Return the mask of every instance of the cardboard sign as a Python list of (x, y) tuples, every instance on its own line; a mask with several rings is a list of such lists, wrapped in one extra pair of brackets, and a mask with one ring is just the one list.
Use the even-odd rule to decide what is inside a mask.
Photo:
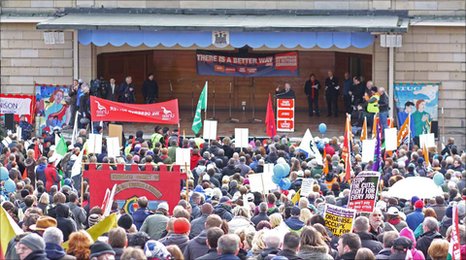
[(387, 128), (384, 130), (385, 138), (385, 148), (388, 152), (389, 151), (397, 150), (397, 128)]
[(98, 134), (89, 134), (89, 136), (87, 150), (88, 153), (96, 154), (100, 154), (102, 151), (102, 135)]
[[(90, 198), (89, 203), (91, 208), (95, 206), (100, 206), (105, 196), (106, 189), (112, 189), (116, 184), (114, 199), (116, 201), (127, 201), (132, 198), (146, 196), (151, 201), (165, 201), (169, 204), (170, 214), (172, 213), (173, 209), (177, 204), (180, 198), (180, 193), (181, 189), (180, 184), (181, 180), (186, 179), (186, 174), (181, 173), (179, 165), (173, 165), (171, 171), (168, 170), (166, 165), (160, 165), (158, 171), (153, 171), (152, 167), (148, 167), (143, 171), (139, 170), (138, 165), (131, 165), (131, 169), (125, 169), (125, 165), (119, 163), (116, 170), (112, 170), (109, 164), (105, 164), (98, 170), (96, 164), (89, 164), (88, 169), (84, 171), (83, 176), (89, 180), (89, 188)], [(125, 204), (122, 208), (126, 208)]]
[(247, 148), (249, 144), (248, 141), (249, 129), (247, 128), (235, 128), (235, 147), (240, 148)]
[(215, 140), (217, 137), (217, 127), (218, 121), (212, 120), (206, 120), (204, 121), (203, 134), (203, 138), (209, 140)]
[(107, 144), (107, 151), (108, 157), (112, 157), (115, 158), (119, 156), (120, 156), (120, 152), (119, 139), (116, 137), (108, 137), (106, 138)]
[(111, 137), (117, 137), (119, 141), (119, 145), (120, 147), (123, 146), (122, 139), (123, 127), (122, 125), (110, 124), (109, 125), (109, 132), (108, 136)]
[(374, 209), (377, 196), (378, 187), (380, 176), (380, 172), (368, 171), (359, 173), (353, 180), (351, 184), (350, 194), (349, 197), (348, 208), (353, 209), (359, 212), (371, 213)]
[(191, 149), (187, 148), (176, 148), (176, 160), (175, 164), (180, 165), (182, 170), (185, 170), (185, 165), (187, 165), (188, 169), (190, 168), (191, 156)]
[(430, 133), (428, 134), (423, 134), (419, 136), (420, 146), (420, 148), (424, 147), (424, 144), (427, 148), (436, 147), (435, 142), (435, 137), (434, 133)]
[(302, 180), (301, 189), (300, 195), (306, 197), (313, 191), (313, 186), (315, 182), (315, 180), (310, 178), (307, 178)]
[(272, 190), (276, 190), (277, 189), (277, 185), (272, 181), (273, 169), (274, 164), (267, 164), (265, 165), (264, 166), (264, 171), (265, 172), (261, 173), (252, 174), (248, 177), (251, 189), (251, 192), (256, 192), (254, 191), (260, 192), (264, 194), (268, 193)]
[(376, 141), (375, 139), (367, 139), (362, 141), (362, 161), (363, 163), (367, 163), (374, 160), (375, 151)]
[(340, 236), (346, 233), (351, 233), (352, 231), (353, 222), (355, 217), (356, 211), (351, 209), (348, 209), (336, 206), (330, 204), (326, 204), (324, 215), (325, 222), (325, 226), (331, 231), (334, 236)]
[(17, 138), (18, 140), (22, 140), (22, 128), (18, 126), (16, 128), (16, 132)]
[(295, 111), (295, 100), (293, 99), (277, 99), (277, 131), (288, 132), (294, 132)]

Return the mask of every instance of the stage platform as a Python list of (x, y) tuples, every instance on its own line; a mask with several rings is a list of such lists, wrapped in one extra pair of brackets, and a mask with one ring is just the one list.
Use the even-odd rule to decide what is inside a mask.
[[(236, 123), (231, 122), (228, 110), (217, 110), (215, 114), (215, 118), (218, 122), (217, 136), (234, 136), (234, 128), (249, 128), (249, 136), (261, 138), (266, 137), (265, 128), (265, 111), (256, 111), (255, 118), (262, 121), (254, 120), (252, 111), (238, 111), (232, 112), (232, 117), (240, 121)], [(343, 135), (344, 127), (344, 114), (342, 113), (337, 117), (327, 117), (326, 112), (322, 113), (320, 117), (315, 116), (309, 117), (306, 111), (297, 111), (295, 121), (295, 131), (291, 133), (279, 132), (279, 134), (285, 134), (290, 137), (302, 137), (308, 127), (315, 136), (322, 136), (318, 130), (319, 123), (325, 123), (327, 126), (327, 132), (324, 137), (330, 137)], [(134, 123), (122, 123), (125, 135), (134, 134), (139, 130), (143, 130), (145, 138), (149, 138), (153, 132), (156, 125), (152, 124)], [(180, 110), (181, 117), (180, 130), (181, 135), (185, 131), (186, 136), (193, 136), (194, 134), (191, 130), (193, 115), (191, 110)], [(207, 115), (207, 119), (212, 119), (214, 115), (212, 111), (208, 111)], [(177, 128), (179, 126), (173, 125), (165, 125), (171, 129)], [(105, 129), (103, 134), (107, 134), (107, 129)]]

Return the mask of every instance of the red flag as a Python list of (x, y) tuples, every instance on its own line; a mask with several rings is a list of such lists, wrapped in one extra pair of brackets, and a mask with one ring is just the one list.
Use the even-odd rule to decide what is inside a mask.
[(351, 153), (350, 149), (351, 135), (351, 115), (347, 114), (345, 126), (344, 140), (343, 147), (342, 156), (344, 160), (345, 166), (345, 177), (346, 181), (349, 181), (351, 176)]
[(273, 109), (271, 96), (269, 93), (269, 96), (267, 106), (265, 123), (266, 125), (266, 132), (268, 136), (272, 137), (276, 135), (276, 124), (275, 117)]

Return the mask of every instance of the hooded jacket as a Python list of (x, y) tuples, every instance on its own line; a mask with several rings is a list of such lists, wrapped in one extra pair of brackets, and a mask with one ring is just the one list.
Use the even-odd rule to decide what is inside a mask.
[(68, 240), (70, 234), (76, 231), (77, 231), (76, 223), (70, 218), (70, 211), (68, 206), (64, 204), (59, 204), (56, 206), (56, 210), (57, 228), (59, 228), (63, 233), (63, 237), (64, 241)]
[(77, 258), (76, 257), (69, 255), (67, 255), (63, 248), (59, 245), (54, 243), (46, 243), (45, 252), (47, 256), (50, 260), (74, 260)]
[(171, 245), (177, 245), (183, 253), (189, 241), (189, 237), (187, 235), (181, 234), (169, 233), (167, 236), (159, 240), (159, 242), (160, 242), (166, 246)]
[(287, 226), (293, 231), (299, 231), (303, 228), (304, 224), (300, 219), (299, 221), (299, 217), (295, 216), (291, 216), (286, 220), (284, 221)]
[(324, 246), (320, 246), (302, 245), (299, 252), (298, 252), (297, 256), (303, 259), (307, 259), (311, 260), (315, 259), (316, 260), (333, 260), (333, 258), (330, 254), (326, 253), (328, 252), (328, 247)]
[(433, 240), (437, 238), (442, 238), (442, 235), (436, 231), (429, 231), (420, 236), (420, 237), (417, 241), (416, 247), (415, 248), (421, 251), (426, 258), (426, 259), (430, 259), (427, 252)]
[(417, 243), (413, 231), (406, 227), (407, 228), (403, 228), (400, 232), (400, 237), (405, 237), (409, 239), (413, 242), (413, 247), (412, 245), (411, 253), (413, 257), (413, 260), (423, 260), (425, 259), (424, 255), (421, 251), (416, 249), (416, 245)]
[(193, 260), (199, 257), (203, 256), (208, 253), (209, 249), (206, 243), (207, 237), (207, 231), (204, 229), (199, 235), (195, 237), (187, 243), (187, 245), (184, 251), (184, 259), (187, 260)]
[(218, 204), (218, 205), (214, 207), (213, 215), (214, 214), (215, 214), (228, 221), (232, 220), (233, 216), (231, 212), (231, 207), (228, 206), (223, 204)]

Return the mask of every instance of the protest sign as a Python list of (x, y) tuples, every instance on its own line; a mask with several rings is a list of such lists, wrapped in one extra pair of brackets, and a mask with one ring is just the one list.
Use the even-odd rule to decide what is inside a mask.
[(120, 152), (119, 139), (116, 137), (108, 137), (106, 138), (107, 144), (107, 149), (108, 157), (115, 157), (113, 158), (120, 156)]
[(187, 148), (176, 148), (176, 160), (175, 164), (180, 165), (182, 170), (184, 170), (185, 165), (189, 168), (190, 168), (191, 156), (191, 149)]
[(109, 137), (117, 137), (119, 141), (119, 147), (123, 146), (122, 141), (122, 135), (123, 129), (122, 125), (110, 124), (109, 125)]
[(251, 189), (251, 192), (260, 192), (264, 194), (269, 192), (269, 191), (277, 189), (277, 185), (272, 181), (273, 169), (274, 164), (267, 164), (265, 165), (264, 166), (264, 172), (262, 173), (250, 174), (248, 177)]
[(102, 135), (98, 134), (89, 134), (89, 136), (87, 150), (88, 153), (96, 154), (100, 154), (102, 151)]
[(421, 149), (425, 145), (427, 148), (436, 147), (435, 142), (435, 137), (434, 133), (430, 133), (428, 134), (421, 134), (419, 137), (420, 145)]
[(249, 129), (247, 128), (235, 128), (235, 147), (240, 148), (247, 148), (249, 144), (248, 141)]
[(363, 163), (367, 163), (374, 160), (375, 148), (376, 144), (376, 140), (374, 139), (365, 139), (367, 140), (363, 140), (362, 145), (362, 159), (361, 159)]
[(204, 120), (203, 137), (205, 139), (211, 140), (215, 140), (217, 136), (217, 127), (218, 121), (212, 120)]
[(385, 147), (387, 151), (392, 151), (397, 149), (397, 128), (387, 128), (384, 130), (385, 140)]
[(371, 213), (374, 208), (377, 195), (380, 172), (368, 171), (359, 173), (353, 180), (351, 184), (350, 195), (349, 197), (348, 208), (353, 209), (359, 212)]
[(353, 220), (354, 220), (356, 211), (351, 209), (347, 209), (329, 204), (327, 204), (324, 212), (325, 226), (331, 231), (334, 236), (340, 236), (343, 234), (352, 232)]
[(0, 93), (0, 116), (7, 114), (13, 114), (14, 121), (19, 122), (22, 115), (26, 117), (26, 119), (29, 123), (33, 123), (33, 119), (35, 110), (35, 96), (31, 95), (19, 94), (10, 94)]
[(310, 178), (307, 178), (302, 180), (301, 189), (300, 195), (306, 197), (313, 191), (313, 186), (315, 182), (315, 180)]

